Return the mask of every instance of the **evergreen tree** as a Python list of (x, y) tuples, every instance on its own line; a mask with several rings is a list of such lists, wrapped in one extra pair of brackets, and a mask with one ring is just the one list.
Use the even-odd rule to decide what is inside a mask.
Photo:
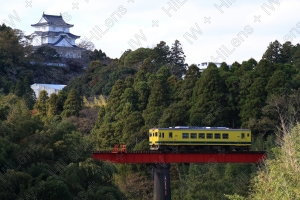
[(68, 117), (74, 115), (78, 116), (82, 105), (80, 97), (79, 97), (74, 89), (72, 89), (68, 94), (67, 100), (65, 101), (64, 106), (63, 105), (64, 110), (61, 114), (63, 115), (61, 116)]
[(255, 69), (255, 74), (256, 72), (257, 77), (266, 78), (268, 80), (272, 75), (276, 69), (274, 65), (270, 61), (266, 60), (260, 60), (260, 61), (254, 69)]
[(138, 102), (137, 106), (139, 111), (141, 111), (145, 109), (147, 105), (150, 92), (150, 90), (148, 86), (147, 82), (143, 81), (138, 81), (140, 82), (135, 82), (134, 86), (134, 90), (136, 91), (138, 98)]
[(241, 66), (241, 64), (237, 62), (234, 62), (230, 67), (230, 71), (234, 73), (236, 73)]
[(227, 89), (224, 82), (219, 74), (218, 69), (216, 65), (211, 62), (208, 67), (204, 71), (200, 78), (197, 82), (193, 94), (193, 100), (194, 104), (191, 109), (190, 116), (190, 124), (200, 126), (227, 126), (227, 104), (224, 92)]
[(24, 81), (18, 80), (15, 88), (14, 94), (19, 97), (22, 97), (25, 93), (25, 88), (23, 82)]
[(259, 119), (262, 115), (262, 107), (265, 106), (266, 97), (267, 97), (266, 93), (265, 88), (267, 84), (266, 79), (262, 78), (258, 77), (260, 78), (255, 78), (249, 89), (249, 93), (246, 97), (246, 99), (245, 103), (241, 108), (240, 115), (242, 123), (242, 127), (247, 127), (248, 123), (250, 119)]
[(281, 53), (282, 57), (282, 63), (287, 63), (292, 64), (293, 60), (292, 59), (294, 48), (295, 47), (291, 44), (292, 43), (288, 41), (286, 42), (282, 45)]
[(194, 88), (197, 81), (200, 77), (200, 73), (199, 68), (195, 65), (194, 64), (190, 66), (189, 67), (187, 71), (180, 89), (179, 98), (185, 102), (192, 104), (191, 102), (191, 98), (193, 93), (193, 88)]
[(120, 101), (121, 101), (121, 97), (124, 92), (126, 88), (126, 86), (122, 80), (117, 80), (115, 84), (113, 85), (112, 90), (109, 97), (107, 104), (107, 114), (109, 115), (106, 115), (107, 117), (110, 116), (108, 120), (109, 121), (114, 121), (113, 119), (115, 114), (119, 113), (122, 109)]
[(225, 71), (229, 71), (229, 67), (226, 62), (222, 62), (220, 67), (218, 68), (221, 70)]
[(270, 43), (266, 51), (263, 55), (262, 58), (263, 60), (267, 60), (272, 63), (281, 63), (283, 62), (283, 58), (281, 53), (282, 51), (282, 45), (278, 42), (280, 41), (275, 40), (275, 41)]
[(34, 104), (36, 100), (35, 92), (33, 90), (30, 85), (30, 82), (28, 77), (26, 76), (24, 79), (23, 83), (24, 87), (24, 93), (23, 98), (28, 108), (29, 109), (33, 109)]
[(148, 101), (147, 107), (146, 108), (143, 112), (143, 117), (145, 121), (145, 124), (148, 128), (151, 127), (157, 126), (160, 118), (162, 116), (163, 112), (167, 105), (166, 103), (169, 98), (166, 93), (164, 85), (165, 85), (162, 80), (155, 80), (153, 83)]
[(58, 101), (58, 106), (57, 104), (58, 111), (60, 114), (63, 110), (63, 107), (68, 95), (65, 91), (61, 90), (60, 90), (57, 95)]
[(189, 114), (187, 104), (183, 101), (182, 101), (175, 103), (171, 104), (168, 108), (164, 110), (163, 114), (159, 121), (159, 126), (162, 127), (166, 127), (184, 125), (188, 125), (189, 119)]
[(155, 46), (151, 54), (151, 59), (154, 60), (155, 63), (161, 66), (166, 64), (169, 63), (170, 55), (170, 49), (168, 45), (166, 45), (166, 42), (162, 41), (160, 43)]
[(285, 92), (286, 87), (285, 87), (289, 80), (287, 75), (281, 70), (276, 70), (278, 71), (275, 71), (271, 78), (270, 78), (266, 87), (266, 91), (268, 92), (268, 96), (273, 95), (279, 95), (284, 93), (282, 92)]
[(53, 92), (50, 96), (50, 97), (47, 101), (47, 116), (51, 117), (59, 114), (58, 106), (59, 102), (58, 96), (54, 93)]
[(178, 77), (178, 78), (182, 78), (182, 75), (186, 73), (186, 69), (187, 65), (185, 62), (185, 56), (181, 44), (178, 40), (175, 40), (174, 44), (172, 44), (170, 55), (170, 68), (171, 74), (172, 74)]
[(38, 98), (34, 106), (34, 108), (38, 113), (38, 114), (42, 116), (46, 116), (47, 114), (47, 108), (46, 104), (48, 97), (48, 93), (44, 90), (43, 89), (40, 93)]

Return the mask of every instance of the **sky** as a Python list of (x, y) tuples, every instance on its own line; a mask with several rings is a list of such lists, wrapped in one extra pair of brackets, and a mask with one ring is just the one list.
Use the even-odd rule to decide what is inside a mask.
[(295, 46), (300, 40), (300, 0), (255, 0), (249, 1), (243, 0), (163, 0), (159, 1), (149, 0), (105, 0), (31, 0), (0, 0), (0, 22), (12, 27), (23, 31), (28, 36), (36, 30), (30, 25), (37, 23), (41, 18), (43, 13), (53, 15), (62, 15), (66, 22), (74, 25), (69, 32), (82, 37), (75, 41), (80, 43), (80, 39), (87, 39), (94, 43), (95, 47), (102, 50), (111, 58), (119, 58), (126, 49), (134, 50), (141, 47), (153, 49), (160, 41), (164, 41), (171, 47), (175, 40), (179, 40), (186, 56), (186, 63), (190, 65), (205, 62), (226, 62), (230, 64), (236, 61), (240, 63), (251, 58), (259, 61), (266, 50), (270, 42), (277, 40), (282, 44), (287, 41), (291, 41)]

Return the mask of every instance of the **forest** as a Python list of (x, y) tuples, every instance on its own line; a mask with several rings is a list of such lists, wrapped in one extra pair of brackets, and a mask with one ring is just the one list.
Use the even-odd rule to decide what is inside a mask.
[[(42, 60), (56, 61), (61, 59), (53, 49), (41, 48), (33, 53), (28, 39), (21, 30), (13, 29), (3, 24), (0, 27), (0, 180), (0, 199), (39, 199), (43, 200), (58, 199), (80, 199), (127, 200), (153, 199), (153, 177), (151, 165), (121, 165), (93, 160), (90, 153), (94, 150), (111, 150), (115, 144), (127, 144), (127, 150), (148, 150), (148, 129), (154, 127), (185, 126), (220, 126), (232, 128), (248, 128), (252, 130), (253, 139), (251, 151), (266, 151), (267, 161), (260, 164), (220, 164), (213, 162), (205, 164), (172, 164), (170, 168), (172, 199), (209, 199), (300, 199), (299, 184), (300, 132), (298, 122), (300, 118), (300, 45), (289, 42), (282, 44), (276, 40), (270, 43), (259, 62), (252, 58), (243, 62), (223, 63), (218, 67), (211, 62), (206, 69), (200, 71), (196, 64), (185, 64), (185, 55), (181, 43), (177, 39), (170, 47), (162, 40), (154, 48), (140, 48), (133, 51), (128, 49), (118, 58), (109, 58), (101, 49), (87, 50), (83, 56), (84, 61), (68, 60), (65, 68), (42, 66)], [(65, 88), (57, 94), (48, 95), (46, 91), (42, 91), (37, 99), (30, 85), (42, 80), (47, 83), (68, 84)], [(88, 67), (82, 67), (88, 62)]]

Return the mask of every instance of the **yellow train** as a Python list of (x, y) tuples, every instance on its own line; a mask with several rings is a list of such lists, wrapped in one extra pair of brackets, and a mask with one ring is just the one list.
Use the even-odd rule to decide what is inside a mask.
[(252, 137), (250, 129), (231, 129), (224, 127), (197, 127), (179, 126), (174, 127), (166, 128), (153, 128), (149, 130), (149, 142), (150, 150), (172, 150), (174, 147), (180, 150), (191, 150), (200, 151), (204, 150), (229, 151), (234, 150), (238, 151), (243, 150), (249, 150), (251, 143)]

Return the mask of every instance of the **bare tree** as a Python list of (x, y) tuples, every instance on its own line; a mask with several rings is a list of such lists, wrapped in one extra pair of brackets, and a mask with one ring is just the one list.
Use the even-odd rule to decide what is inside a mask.
[(90, 41), (85, 39), (81, 39), (79, 43), (76, 44), (77, 46), (83, 48), (87, 50), (93, 51), (95, 49), (95, 45)]

